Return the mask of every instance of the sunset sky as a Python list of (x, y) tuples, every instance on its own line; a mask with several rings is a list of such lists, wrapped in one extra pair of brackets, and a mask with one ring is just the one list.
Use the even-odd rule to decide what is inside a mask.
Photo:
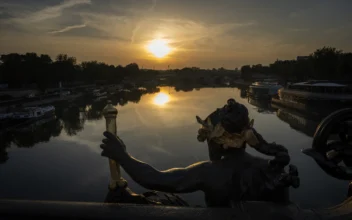
[[(145, 68), (165, 69), (169, 64), (171, 68), (181, 68), (185, 66), (196, 66), (204, 68), (222, 67), (229, 68), (240, 67), (245, 64), (267, 64), (278, 59), (293, 59), (299, 55), (307, 55), (322, 46), (332, 46), (347, 51), (352, 51), (352, 0), (307, 0), (303, 1), (283, 0), (170, 0), (0, 0), (0, 54), (14, 52), (23, 53), (28, 52), (47, 53), (53, 57), (59, 53), (64, 53), (77, 57), (78, 61), (96, 60), (116, 65), (136, 62)], [(170, 52), (164, 58), (159, 58), (150, 53), (150, 42), (156, 39), (163, 39), (168, 45)]]

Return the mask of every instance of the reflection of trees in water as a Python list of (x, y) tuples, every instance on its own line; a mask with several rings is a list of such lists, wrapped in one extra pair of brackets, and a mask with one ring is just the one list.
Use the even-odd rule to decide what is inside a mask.
[(142, 94), (151, 94), (160, 92), (160, 88), (156, 87), (148, 87), (150, 88), (146, 87), (145, 93)]
[(5, 132), (1, 134), (0, 135), (0, 164), (4, 163), (8, 160), (8, 156), (7, 149), (8, 148), (11, 146), (12, 138), (11, 134), (7, 133), (9, 132)]
[(123, 98), (121, 98), (115, 102), (112, 103), (115, 105), (126, 106), (124, 105), (128, 104), (128, 100)]
[(106, 101), (98, 101), (94, 102), (90, 105), (86, 107), (86, 111), (85, 113), (88, 120), (100, 120), (103, 116), (103, 110), (106, 104)]
[[(51, 137), (58, 137), (61, 133), (63, 128), (68, 135), (73, 136), (84, 129), (85, 120), (99, 120), (103, 118), (103, 109), (107, 103), (106, 100), (99, 101), (95, 101), (91, 98), (82, 98), (74, 101), (76, 102), (62, 102), (54, 104), (56, 118), (48, 119), (50, 118), (43, 119), (19, 128), (10, 132), (7, 132), (0, 134), (0, 164), (5, 163), (8, 159), (8, 155), (7, 150), (11, 145), (13, 143), (20, 147), (25, 147), (29, 148), (40, 142), (46, 142), (50, 141)], [(129, 102), (138, 103), (143, 95), (147, 94), (160, 92), (160, 89), (156, 87), (149, 87), (143, 89), (128, 91), (123, 91), (115, 94), (109, 98), (114, 105), (119, 105), (123, 106)]]
[[(56, 106), (56, 113), (63, 122), (63, 127), (66, 133), (71, 136), (76, 134), (84, 129), (84, 124), (86, 120), (99, 120), (103, 118), (103, 110), (107, 103), (106, 100), (95, 100), (92, 98), (86, 97), (76, 101), (73, 103), (66, 103)], [(112, 102), (113, 105), (117, 105), (124, 106), (129, 102), (138, 103), (141, 99), (144, 94), (159, 92), (161, 89), (154, 87), (149, 87), (149, 88), (127, 91), (122, 91), (108, 97)]]
[(44, 119), (31, 124), (20, 128), (13, 131), (12, 134), (13, 138), (12, 141), (19, 147), (32, 147), (36, 144), (42, 142), (47, 142), (49, 141), (51, 137), (55, 137), (60, 135), (62, 129), (62, 125), (60, 121), (54, 117), (49, 119)]
[(143, 96), (143, 91), (141, 90), (132, 90), (134, 91), (124, 92), (123, 92), (117, 95), (121, 99), (126, 100), (127, 102), (138, 103), (141, 99), (142, 94)]
[(187, 84), (183, 85), (178, 85), (175, 87), (175, 91), (178, 92), (182, 91), (185, 92), (190, 92), (194, 90), (194, 87), (192, 86), (187, 86)]
[(6, 150), (6, 148), (0, 148), (0, 164), (3, 164), (4, 163), (9, 159), (8, 154)]
[(113, 105), (118, 105), (123, 106), (127, 104), (129, 103), (127, 102), (137, 103), (141, 100), (142, 96), (146, 94), (151, 94), (160, 92), (160, 88), (154, 87), (146, 87), (141, 89), (128, 91), (122, 91), (117, 93), (110, 97), (109, 98), (112, 102)]
[(63, 114), (61, 119), (63, 122), (63, 127), (67, 135), (72, 136), (77, 134), (78, 132), (83, 130), (84, 128), (84, 124), (86, 120), (85, 114), (80, 112), (80, 110), (79, 106), (75, 105), (73, 105), (63, 111)]
[(247, 98), (247, 89), (245, 88), (240, 88), (240, 97), (244, 99)]
[(2, 133), (0, 139), (0, 164), (5, 163), (8, 159), (8, 154), (6, 149), (11, 147), (11, 143), (13, 143), (19, 147), (23, 147), (28, 148), (32, 147), (36, 144), (42, 142), (49, 142), (51, 137), (55, 137), (60, 135), (62, 129), (62, 125), (60, 120), (54, 117), (50, 118), (45, 118), (40, 120), (14, 129), (6, 132)]

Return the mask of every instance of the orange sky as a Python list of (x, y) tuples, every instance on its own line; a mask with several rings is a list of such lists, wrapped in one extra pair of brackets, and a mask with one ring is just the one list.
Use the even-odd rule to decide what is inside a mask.
[[(0, 53), (16, 52), (21, 53), (29, 52), (46, 53), (53, 57), (59, 53), (66, 53), (71, 56), (77, 57), (78, 61), (96, 60), (116, 65), (120, 64), (125, 65), (132, 62), (136, 62), (145, 68), (151, 68), (166, 69), (169, 64), (171, 68), (181, 68), (185, 66), (196, 66), (204, 68), (222, 67), (229, 68), (239, 67), (246, 64), (267, 64), (278, 59), (293, 59), (297, 56), (310, 54), (317, 48), (325, 46), (332, 46), (347, 51), (352, 51), (350, 40), (352, 36), (352, 28), (351, 1), (304, 1), (286, 2), (270, 0), (265, 2), (257, 0), (251, 1), (243, 1), (221, 0), (217, 1), (205, 0), (196, 0), (190, 1), (178, 0), (98, 0), (20, 0), (16, 1), (0, 0)], [(161, 38), (167, 41), (172, 49), (166, 58), (156, 58), (146, 48), (149, 42), (157, 38)]]

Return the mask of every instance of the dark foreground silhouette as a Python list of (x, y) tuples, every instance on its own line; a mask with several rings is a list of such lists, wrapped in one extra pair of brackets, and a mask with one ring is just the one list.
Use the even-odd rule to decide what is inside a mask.
[[(245, 106), (238, 103), (233, 99), (229, 99), (226, 105), (210, 114), (204, 122), (197, 115), (197, 120), (204, 126), (199, 130), (198, 141), (208, 140), (210, 161), (197, 162), (184, 168), (173, 168), (164, 171), (160, 171), (145, 163), (134, 158), (127, 153), (125, 145), (121, 139), (108, 132), (103, 133), (106, 138), (101, 146), (103, 150), (102, 155), (117, 161), (134, 180), (142, 186), (148, 189), (171, 193), (188, 193), (200, 190), (204, 192), (207, 207), (228, 207), (237, 202), (245, 200), (260, 201), (268, 201), (284, 203), (289, 202), (288, 187), (292, 185), (295, 187), (299, 186), (298, 172), (294, 165), (290, 165), (290, 172), (286, 173), (283, 168), (288, 165), (290, 160), (287, 149), (280, 145), (267, 143), (260, 134), (256, 132), (248, 118), (248, 111)], [(247, 143), (258, 151), (270, 156), (274, 156), (273, 160), (268, 160), (253, 156), (245, 152), (245, 147)]]

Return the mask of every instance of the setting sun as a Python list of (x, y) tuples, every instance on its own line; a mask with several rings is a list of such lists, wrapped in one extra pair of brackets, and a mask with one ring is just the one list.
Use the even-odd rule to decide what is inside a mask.
[(168, 95), (164, 93), (158, 93), (154, 98), (153, 102), (155, 102), (153, 103), (159, 106), (162, 106), (169, 102), (170, 98), (169, 95)]
[(149, 52), (153, 54), (154, 56), (158, 58), (162, 58), (166, 56), (166, 55), (170, 53), (171, 49), (168, 45), (167, 41), (165, 40), (160, 39), (156, 39), (152, 41), (151, 41), (147, 47)]

